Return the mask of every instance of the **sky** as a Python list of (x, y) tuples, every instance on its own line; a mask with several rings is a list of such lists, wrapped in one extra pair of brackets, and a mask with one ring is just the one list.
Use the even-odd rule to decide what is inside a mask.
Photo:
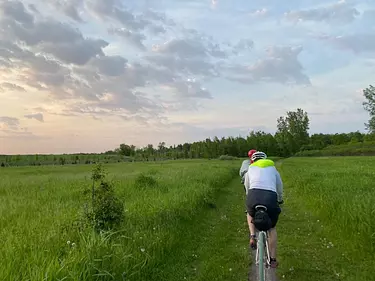
[(363, 89), (374, 83), (375, 65), (375, 1), (267, 0), (126, 0), (28, 0), (20, 1), (0, 0), (0, 154), (100, 152), (116, 148), (121, 143), (133, 144), (139, 147), (164, 141), (168, 145), (190, 142), (212, 137), (247, 135), (252, 129), (275, 133), (277, 118), (301, 107), (310, 117), (310, 133), (333, 133), (365, 130), (364, 124), (369, 118), (363, 107)]

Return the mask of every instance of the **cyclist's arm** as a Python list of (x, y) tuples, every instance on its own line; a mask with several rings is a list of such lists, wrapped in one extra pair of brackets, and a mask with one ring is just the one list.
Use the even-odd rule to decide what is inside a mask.
[(242, 163), (239, 173), (240, 177), (243, 177), (246, 173), (248, 170), (250, 163), (250, 161), (248, 160), (244, 160)]
[(245, 179), (247, 171), (245, 171), (243, 175), (241, 177), (241, 183), (244, 184)]
[(246, 190), (246, 195), (247, 193), (250, 188), (250, 185), (249, 176), (247, 172), (244, 176), (245, 177), (244, 181), (244, 185)]
[(280, 175), (278, 171), (276, 169), (276, 189), (278, 197), (278, 202), (283, 202), (283, 183)]

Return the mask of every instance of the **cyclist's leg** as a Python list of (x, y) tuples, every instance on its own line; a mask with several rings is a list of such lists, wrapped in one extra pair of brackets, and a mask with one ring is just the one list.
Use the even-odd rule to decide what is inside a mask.
[(277, 250), (277, 234), (276, 227), (278, 220), (280, 212), (280, 208), (274, 208), (269, 211), (269, 215), (272, 222), (272, 227), (269, 232), (269, 238), (268, 240), (270, 249), (271, 267), (277, 267), (278, 264), (276, 260)]
[(277, 241), (277, 234), (276, 227), (269, 229), (269, 239), (270, 255), (271, 259), (276, 259)]
[(255, 207), (256, 203), (254, 203), (256, 199), (256, 193), (257, 191), (250, 189), (252, 190), (248, 190), (248, 193), (246, 197), (247, 216), (247, 220), (250, 233), (250, 245), (253, 250), (257, 249), (256, 248), (256, 237), (255, 232), (256, 232), (254, 224), (252, 223), (253, 217), (255, 214)]
[(249, 228), (250, 234), (252, 237), (255, 236), (255, 227), (253, 223), (252, 222), (253, 217), (249, 214), (249, 211), (247, 214), (247, 220)]
[(247, 216), (247, 220), (250, 233), (251, 236), (253, 237), (255, 234), (255, 227), (253, 223), (252, 222), (253, 217), (255, 214), (255, 209), (254, 198), (255, 196), (254, 191), (253, 189), (249, 189), (247, 194), (246, 197), (246, 202)]
[(257, 243), (255, 231), (256, 231), (255, 228), (254, 224), (252, 222), (253, 218), (248, 212), (247, 216), (247, 220), (249, 228), (250, 234), (250, 245), (253, 250), (256, 250), (257, 248)]

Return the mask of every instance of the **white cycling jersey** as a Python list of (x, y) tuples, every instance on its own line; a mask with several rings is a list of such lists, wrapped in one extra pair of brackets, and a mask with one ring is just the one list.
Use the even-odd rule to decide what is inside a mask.
[(245, 159), (242, 163), (241, 167), (239, 171), (239, 174), (242, 179), (242, 184), (244, 180), (244, 176), (248, 170), (248, 169), (250, 165), (250, 161), (248, 158), (246, 161)]
[(260, 189), (277, 192), (278, 200), (280, 203), (283, 199), (283, 184), (280, 175), (275, 166), (273, 161), (269, 159), (260, 159), (249, 166), (248, 170), (245, 176), (245, 181), (246, 195), (250, 189)]

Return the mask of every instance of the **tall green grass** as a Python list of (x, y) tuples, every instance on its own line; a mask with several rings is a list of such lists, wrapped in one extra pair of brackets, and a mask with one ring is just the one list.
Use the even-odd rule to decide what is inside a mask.
[(85, 227), (81, 232), (73, 222), (80, 217), (86, 203), (85, 198), (82, 194), (83, 190), (91, 186), (90, 178), (92, 166), (64, 166), (28, 167), (3, 169), (0, 178), (0, 236), (3, 244), (0, 250), (0, 280), (154, 280), (159, 266), (174, 255), (179, 256), (177, 248), (182, 232), (189, 230), (189, 223), (194, 220), (207, 208), (215, 208), (215, 194), (238, 174), (239, 165), (238, 161), (224, 161), (214, 160), (208, 161), (195, 160), (191, 161), (174, 161), (159, 163), (140, 163), (110, 164), (105, 166), (116, 188), (116, 194), (124, 201), (125, 215), (124, 223), (118, 231), (98, 234)]
[(330, 145), (320, 150), (307, 150), (298, 152), (293, 156), (302, 157), (307, 157), (330, 156), (375, 156), (375, 142), (371, 141), (366, 141), (364, 142), (353, 142), (345, 144), (337, 145)]
[[(283, 274), (289, 274), (288, 280), (313, 280), (374, 280), (373, 270), (375, 266), (374, 256), (375, 252), (375, 184), (375, 157), (326, 157), (324, 158), (291, 158), (283, 161), (279, 167), (285, 186), (286, 199), (284, 208), (285, 212), (280, 216), (279, 229), (281, 262), (294, 269), (294, 273), (282, 267)], [(333, 275), (328, 275), (330, 271)]]

